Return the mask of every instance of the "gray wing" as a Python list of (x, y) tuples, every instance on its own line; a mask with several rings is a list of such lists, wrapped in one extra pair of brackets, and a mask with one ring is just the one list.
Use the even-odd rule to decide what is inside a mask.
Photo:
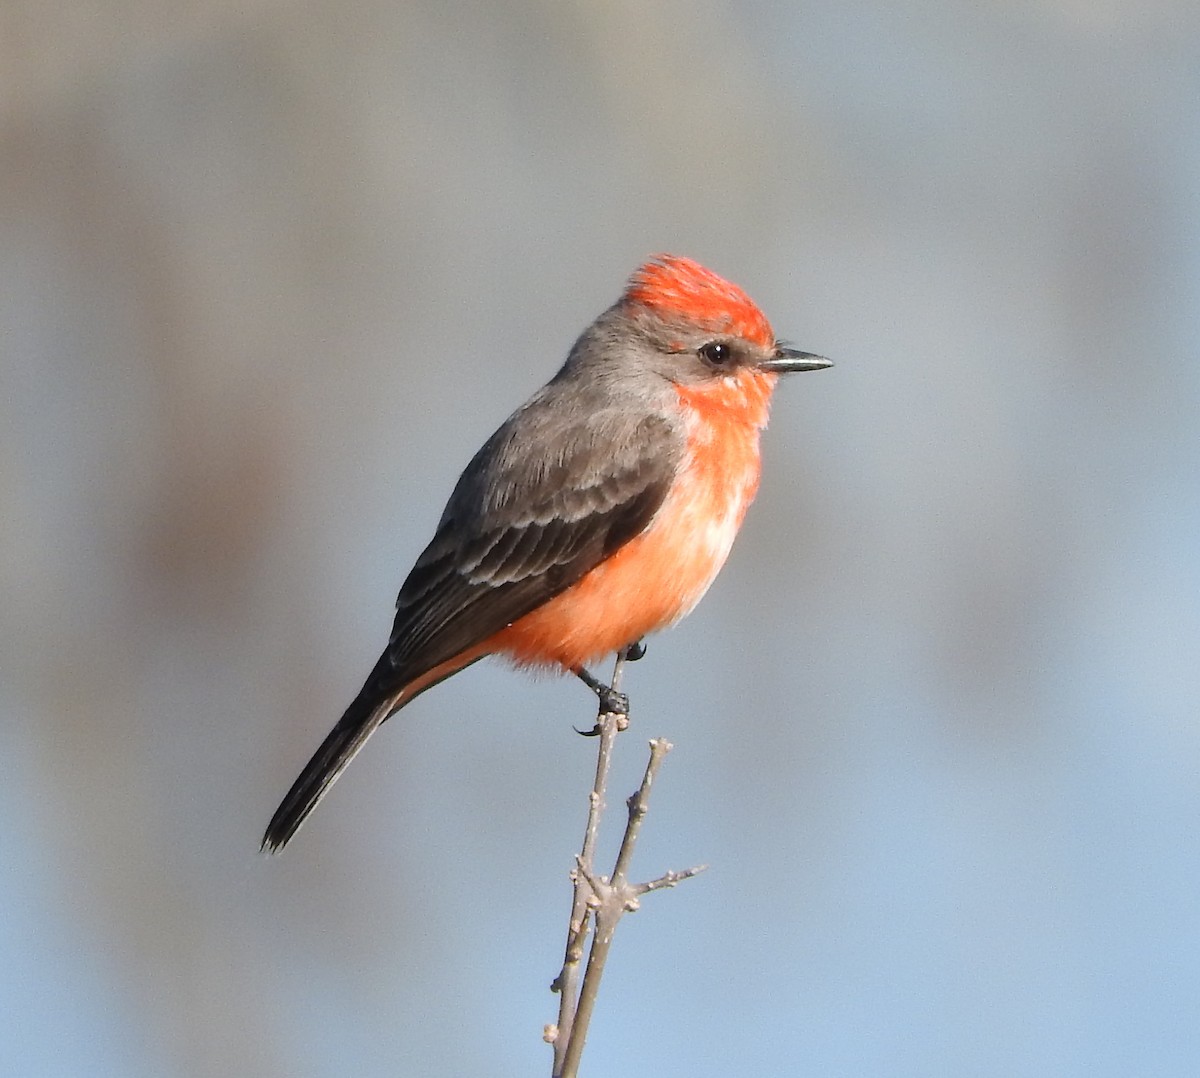
[(392, 639), (362, 689), (293, 784), (268, 825), (262, 844), (267, 849), (281, 849), (395, 705), (395, 693), (408, 683), (488, 637), (571, 585), (647, 527), (665, 498), (685, 445), (681, 433), (660, 415), (646, 415), (646, 405), (633, 400), (625, 409), (586, 393), (559, 395), (553, 381), (499, 430), (463, 472), (433, 539), (401, 588)]
[(447, 506), (433, 540), (419, 558), (399, 593), (396, 619), (385, 659), (405, 681), (417, 677), (503, 628), (567, 588), (647, 527), (665, 498), (684, 448), (683, 434), (664, 417), (630, 408), (614, 407), (566, 417), (554, 404), (553, 383), (498, 430), (465, 470)]

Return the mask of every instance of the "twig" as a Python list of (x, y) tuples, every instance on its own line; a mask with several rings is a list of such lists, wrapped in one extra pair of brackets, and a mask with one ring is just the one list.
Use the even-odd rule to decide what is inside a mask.
[[(624, 914), (638, 909), (641, 895), (673, 885), (704, 870), (701, 865), (681, 872), (669, 872), (648, 883), (630, 884), (626, 876), (642, 823), (647, 812), (651, 788), (671, 744), (662, 738), (650, 741), (650, 757), (639, 789), (627, 800), (628, 816), (623, 839), (610, 877), (597, 876), (594, 866), (595, 847), (616, 734), (628, 725), (628, 715), (605, 710), (603, 704), (598, 718), (599, 744), (596, 774), (589, 800), (589, 811), (583, 846), (571, 874), (574, 894), (563, 967), (550, 988), (560, 993), (559, 1021), (545, 1030), (545, 1039), (554, 1045), (554, 1078), (575, 1078), (616, 925)], [(577, 989), (590, 920), (594, 925), (594, 934), (581, 989)], [(627, 654), (618, 654), (612, 681), (613, 690), (618, 691)]]
[[(594, 892), (587, 878), (592, 873), (595, 846), (611, 762), (611, 754), (621, 718), (627, 726), (628, 718), (601, 708), (597, 722), (599, 728), (597, 764), (593, 786), (589, 796), (589, 806), (582, 848), (571, 874), (574, 894), (563, 967), (550, 988), (560, 994), (558, 1025), (546, 1028), (545, 1038), (553, 1044), (555, 1049), (554, 1076), (560, 1075), (571, 1038), (579, 993), (578, 985), (591, 912), (588, 901)], [(614, 668), (611, 686), (614, 691), (619, 691), (625, 660), (624, 652), (618, 654)]]

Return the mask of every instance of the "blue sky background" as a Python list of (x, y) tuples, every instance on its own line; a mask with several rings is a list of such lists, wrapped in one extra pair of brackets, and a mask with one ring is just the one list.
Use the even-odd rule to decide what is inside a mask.
[(591, 721), (580, 686), (481, 664), (426, 695), (373, 742), (281, 859), (257, 855), (261, 827), (382, 648), (396, 591), (472, 451), (558, 364), (574, 337), (652, 251), (688, 253), (746, 287), (785, 339), (835, 358), (835, 370), (786, 381), (776, 398), (761, 493), (724, 573), (700, 608), (628, 672), (636, 723), (619, 748), (613, 802), (635, 787), (651, 735), (674, 741), (636, 860), (643, 877), (705, 861), (712, 869), (622, 922), (583, 1064), (586, 1075), (1193, 1076), (1200, 1067), (1200, 365), (1200, 10), (1192, 3), (408, 4), (207, 1), (93, 8), (16, 2), (5, 14), (0, 111), (0, 585), (0, 909), (0, 1075), (251, 1076), (549, 1074), (545, 1045), (593, 748), (570, 731)]

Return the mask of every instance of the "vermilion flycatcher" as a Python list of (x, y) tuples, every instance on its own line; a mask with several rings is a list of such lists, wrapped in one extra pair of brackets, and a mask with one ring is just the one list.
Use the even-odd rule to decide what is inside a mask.
[(779, 345), (767, 319), (743, 291), (690, 259), (662, 254), (635, 271), (620, 299), (581, 334), (560, 371), (493, 434), (461, 474), (430, 543), (401, 587), (391, 639), (361, 690), (288, 792), (265, 832), (263, 847), (275, 851), (286, 843), (378, 726), (421, 692), (487, 655), (502, 654), (520, 665), (557, 667), (577, 674), (599, 693), (605, 691), (584, 667), (678, 621), (698, 603), (724, 562), (760, 481), (759, 440), (778, 373), (824, 369), (830, 360)]

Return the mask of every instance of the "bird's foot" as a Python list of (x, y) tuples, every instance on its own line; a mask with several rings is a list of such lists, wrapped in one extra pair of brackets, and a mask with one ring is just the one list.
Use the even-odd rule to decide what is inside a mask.
[[(628, 702), (624, 694), (614, 692), (613, 697), (616, 702), (606, 705), (602, 703), (600, 709), (600, 717), (611, 715), (615, 718), (617, 733), (622, 732), (629, 727)], [(573, 727), (576, 733), (585, 737), (597, 737), (603, 732), (599, 718), (591, 730), (583, 730)]]
[(602, 685), (597, 693), (599, 701), (599, 709), (601, 714), (613, 714), (628, 721), (629, 711), (629, 700), (627, 694), (615, 690), (608, 686)]
[(647, 650), (645, 644), (642, 640), (637, 640), (627, 646), (623, 652), (625, 660), (629, 662), (635, 662), (641, 659), (645, 656)]
[[(629, 717), (629, 701), (627, 695), (599, 681), (585, 669), (581, 667), (574, 671), (579, 679), (595, 693), (599, 702), (599, 713), (601, 717), (607, 714), (617, 716), (618, 731), (627, 728)], [(584, 736), (597, 736), (600, 732), (599, 720), (591, 731), (576, 731)]]

